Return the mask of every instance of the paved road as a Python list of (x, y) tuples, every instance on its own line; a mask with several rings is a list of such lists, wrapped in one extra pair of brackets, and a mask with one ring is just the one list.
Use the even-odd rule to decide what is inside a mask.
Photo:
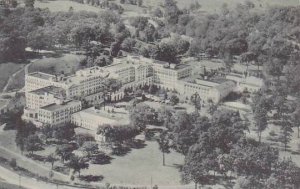
[(1, 166), (0, 167), (0, 176), (7, 182), (18, 186), (20, 185), (26, 188), (31, 189), (57, 189), (55, 188), (62, 189), (74, 189), (75, 187), (64, 186), (62, 185), (56, 185), (51, 183), (41, 182), (43, 181), (38, 181), (35, 179), (27, 177), (20, 176), (14, 172)]

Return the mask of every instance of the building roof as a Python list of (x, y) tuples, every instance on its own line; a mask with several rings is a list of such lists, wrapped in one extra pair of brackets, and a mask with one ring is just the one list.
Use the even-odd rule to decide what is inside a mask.
[(39, 95), (44, 95), (45, 93), (54, 95), (55, 97), (59, 98), (64, 97), (66, 96), (66, 92), (65, 89), (59, 87), (53, 86), (49, 86), (35, 90), (29, 92), (32, 93)]
[(53, 75), (41, 72), (32, 72), (34, 73), (29, 73), (28, 75), (39, 78), (47, 80), (53, 79), (56, 77)]
[(245, 84), (251, 86), (262, 87), (263, 85), (263, 79), (251, 76), (246, 78), (245, 79), (245, 80), (240, 83)]
[(75, 85), (80, 83), (80, 81), (92, 76), (99, 76), (104, 78), (108, 76), (109, 74), (109, 72), (105, 70), (100, 67), (96, 66), (93, 67), (84, 69), (83, 69), (76, 72), (76, 74), (74, 74), (67, 76), (63, 74), (61, 75), (53, 75), (41, 72), (34, 72), (27, 75), (29, 75), (35, 77), (36, 77), (47, 80), (51, 80), (65, 84), (70, 85)]
[(195, 80), (196, 84), (205, 86), (210, 87), (214, 87), (220, 84), (217, 84), (219, 83), (204, 80), (198, 79)]
[(81, 102), (80, 101), (74, 100), (70, 100), (66, 101), (61, 104), (54, 103), (46, 106), (44, 106), (39, 109), (41, 109), (49, 111), (55, 111), (61, 109), (66, 108), (72, 105), (79, 105), (77, 104)]
[(224, 82), (214, 87), (218, 90), (221, 91), (222, 91), (226, 90), (231, 89), (236, 86), (236, 83), (233, 81), (227, 81), (225, 82)]
[(184, 62), (182, 63), (188, 64), (192, 66), (196, 69), (200, 69), (205, 67), (208, 70), (217, 70), (223, 68), (225, 68), (226, 67), (224, 62), (222, 60), (218, 59), (202, 60), (199, 61), (194, 59), (186, 59), (182, 61)]
[(101, 120), (101, 118), (104, 118), (113, 120), (119, 122), (121, 124), (129, 124), (129, 114), (126, 112), (122, 112), (108, 113), (107, 111), (100, 109), (101, 110), (94, 108), (96, 107), (93, 107), (86, 109), (76, 113), (73, 115), (78, 115), (84, 118), (84, 117), (93, 116)]

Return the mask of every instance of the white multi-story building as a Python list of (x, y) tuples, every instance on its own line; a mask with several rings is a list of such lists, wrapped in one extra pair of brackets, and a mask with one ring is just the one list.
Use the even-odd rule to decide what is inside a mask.
[(94, 107), (93, 107), (86, 109), (73, 114), (71, 118), (71, 123), (75, 125), (89, 130), (93, 132), (96, 140), (100, 142), (105, 142), (106, 138), (104, 134), (102, 133), (97, 133), (98, 129), (98, 127), (104, 127), (107, 125), (109, 125), (113, 127), (116, 126), (125, 126), (129, 124), (130, 123), (129, 119), (129, 115), (127, 111), (123, 108), (119, 108), (117, 109), (110, 107), (106, 107), (106, 109), (98, 109)]
[(253, 76), (247, 76), (239, 74), (230, 74), (226, 76), (226, 79), (234, 81), (237, 83), (237, 90), (241, 92), (246, 91), (251, 92), (255, 92), (259, 90), (264, 86), (264, 82), (262, 78), (258, 78)]
[(197, 92), (200, 96), (202, 100), (206, 101), (211, 100), (216, 103), (217, 103), (235, 89), (236, 85), (233, 81), (225, 81), (221, 83), (197, 79), (193, 82), (190, 81), (190, 79), (195, 73), (192, 66), (188, 64), (172, 64), (165, 62), (154, 60), (142, 57), (133, 56), (129, 56), (124, 58), (115, 60), (115, 64), (104, 68), (105, 69), (115, 75), (123, 82), (124, 88), (129, 87), (144, 85), (150, 85), (152, 84), (164, 89), (175, 90), (180, 94), (185, 96), (190, 97)]
[(31, 91), (49, 86), (54, 86), (63, 88), (66, 92), (66, 97), (71, 98), (76, 98), (74, 97), (82, 98), (101, 92), (103, 88), (103, 82), (106, 77), (110, 74), (99, 67), (93, 67), (77, 71), (74, 75), (67, 76), (63, 75), (53, 75), (40, 72), (36, 72), (30, 73), (25, 76), (25, 91), (26, 93)]
[(81, 101), (71, 100), (69, 101), (63, 101), (60, 103), (55, 103), (39, 108), (38, 113), (38, 118), (37, 120), (42, 123), (52, 125), (58, 125), (67, 123), (71, 121), (71, 118), (72, 114), (81, 110)]
[[(129, 116), (128, 112), (124, 111), (121, 113), (113, 112), (112, 108), (107, 106), (106, 110), (102, 109), (96, 109), (95, 107), (91, 107), (91, 108), (86, 109), (73, 114), (71, 120), (73, 124), (87, 129), (96, 131), (98, 127), (99, 126), (107, 124), (114, 126), (121, 125), (128, 125), (129, 123)], [(118, 112), (120, 111), (119, 109)]]
[(174, 90), (176, 89), (176, 83), (180, 80), (184, 78), (188, 77), (192, 75), (192, 69), (189, 65), (179, 64), (181, 65), (172, 64), (165, 62), (146, 58), (137, 56), (130, 56), (120, 59), (115, 59), (115, 64), (104, 68), (117, 76), (123, 83), (125, 88), (138, 86), (149, 85), (153, 84), (159, 87)]
[(66, 98), (66, 93), (64, 89), (59, 87), (51, 86), (46, 86), (48, 87), (41, 88), (27, 92), (26, 95), (26, 107), (32, 109), (37, 109), (43, 106), (44, 106), (55, 103)]
[(190, 77), (192, 74), (192, 68), (188, 65), (182, 65), (184, 64), (178, 65), (162, 62), (157, 61), (153, 63), (153, 76), (154, 74), (153, 84), (157, 85), (159, 87), (168, 89), (173, 90), (177, 90), (177, 82), (182, 79), (185, 78)]
[[(103, 102), (103, 98), (105, 94), (105, 80), (111, 78), (117, 78), (122, 84), (121, 89), (108, 95), (110, 100), (115, 101), (121, 100), (124, 96), (125, 89), (148, 85), (155, 85), (161, 88), (172, 90), (176, 90), (180, 94), (190, 98), (193, 94), (198, 93), (203, 101), (211, 100), (217, 103), (235, 89), (235, 82), (231, 81), (226, 81), (219, 83), (197, 79), (191, 82), (191, 78), (195, 75), (195, 72), (190, 64), (172, 64), (165, 62), (150, 59), (137, 56), (130, 56), (119, 59), (115, 59), (113, 64), (102, 68), (98, 67), (93, 67), (77, 71), (75, 74), (67, 76), (63, 75), (54, 75), (38, 72), (31, 73), (26, 75), (25, 80), (26, 107), (24, 110), (24, 117), (33, 120), (53, 125), (60, 124), (70, 121), (79, 126), (90, 128), (103, 123), (103, 120), (107, 120), (107, 124), (111, 121), (118, 121), (116, 117), (104, 117), (103, 111), (100, 116), (99, 111), (91, 109), (81, 111), (81, 103), (78, 101), (83, 99), (90, 104), (93, 105)], [(99, 122), (99, 116), (102, 117)]]
[[(24, 113), (23, 118), (32, 121), (37, 121), (53, 125), (63, 123), (70, 120), (71, 113), (81, 110), (81, 103), (78, 101), (70, 99), (84, 99), (91, 104), (96, 104), (103, 101), (103, 82), (109, 73), (98, 67), (94, 67), (86, 69), (78, 71), (73, 75), (68, 76), (62, 75), (53, 75), (40, 72), (36, 72), (25, 75), (25, 84), (26, 106), (24, 109)], [(66, 112), (63, 119), (56, 111), (61, 111)], [(46, 114), (50, 114), (55, 117), (45, 117)], [(72, 107), (73, 105), (78, 108)]]
[(217, 103), (224, 98), (231, 92), (236, 88), (236, 86), (235, 82), (231, 81), (226, 81), (219, 83), (203, 80), (197, 79), (193, 81), (187, 81), (183, 80), (178, 83), (178, 92), (182, 95), (188, 97), (188, 98), (192, 96), (193, 94), (198, 93), (201, 99), (205, 101), (210, 101), (210, 100), (215, 103)]

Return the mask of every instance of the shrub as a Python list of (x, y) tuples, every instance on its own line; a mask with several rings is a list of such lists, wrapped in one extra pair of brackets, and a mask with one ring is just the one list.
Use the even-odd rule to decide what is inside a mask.
[(91, 163), (94, 164), (109, 164), (112, 158), (103, 153), (99, 153), (99, 154), (94, 155), (89, 159), (91, 159)]
[(43, 156), (35, 154), (28, 154), (25, 156), (36, 161), (38, 161), (45, 162), (47, 158)]
[(64, 174), (69, 174), (70, 169), (68, 167), (54, 166), (53, 170)]
[(79, 180), (89, 182), (97, 182), (102, 181), (104, 177), (102, 175), (98, 176), (92, 175), (83, 175), (79, 177)]

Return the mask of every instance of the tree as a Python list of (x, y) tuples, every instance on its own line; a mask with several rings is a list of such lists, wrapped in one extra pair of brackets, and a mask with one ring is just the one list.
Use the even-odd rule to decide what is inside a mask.
[(155, 33), (156, 35), (156, 30), (154, 26), (153, 25), (149, 23), (149, 25), (148, 23), (144, 30), (145, 36), (142, 40), (146, 42), (151, 42), (155, 41), (156, 38)]
[(54, 164), (57, 159), (55, 156), (55, 154), (51, 153), (53, 154), (48, 155), (46, 159), (46, 161), (51, 163), (51, 170), (53, 170), (53, 168)]
[(45, 136), (46, 143), (48, 142), (46, 141), (50, 138), (52, 138), (53, 134), (53, 129), (51, 125), (47, 124), (43, 125), (41, 129), (41, 133)]
[(120, 50), (120, 43), (116, 42), (115, 42), (113, 43), (112, 43), (110, 48), (111, 56), (116, 57), (118, 53)]
[(130, 123), (132, 126), (133, 127), (137, 129), (142, 130), (146, 127), (147, 124), (150, 124), (156, 122), (156, 115), (155, 110), (151, 108), (147, 105), (142, 103), (140, 103), (130, 109)]
[(9, 163), (9, 164), (13, 169), (17, 168), (17, 162), (15, 158), (12, 158)]
[(89, 165), (84, 159), (74, 155), (72, 156), (71, 156), (70, 160), (67, 165), (69, 167), (72, 169), (73, 169), (74, 173), (78, 172), (80, 178), (80, 173), (81, 169), (86, 169), (90, 166)]
[(106, 124), (99, 126), (97, 130), (97, 134), (103, 134), (101, 135), (105, 136), (106, 142), (113, 144), (120, 144), (125, 141), (133, 139), (135, 136), (139, 134), (139, 132), (136, 128), (128, 127), (113, 126)]
[(169, 42), (161, 42), (159, 45), (159, 54), (158, 59), (162, 61), (165, 61), (170, 63), (174, 63), (176, 60), (176, 49), (173, 43)]
[(16, 0), (12, 0), (11, 2), (11, 6), (14, 8), (16, 8), (18, 6), (18, 2)]
[(287, 158), (277, 163), (275, 172), (274, 176), (278, 181), (277, 189), (278, 188), (289, 188), (287, 187), (294, 188), (299, 188), (300, 184), (300, 168), (296, 166), (294, 162), (289, 158)]
[(82, 150), (87, 153), (87, 154), (88, 159), (91, 155), (97, 152), (98, 152), (99, 148), (98, 149), (98, 144), (96, 142), (92, 142), (88, 141), (82, 144), (84, 145), (81, 147)]
[(162, 132), (164, 133), (161, 133), (159, 139), (158, 137), (157, 141), (159, 145), (159, 148), (163, 155), (163, 166), (165, 166), (165, 153), (170, 153), (170, 141), (166, 132)]
[(143, 0), (138, 0), (138, 6), (141, 7), (143, 6)]
[(195, 108), (195, 112), (198, 112), (200, 110), (201, 106), (201, 100), (200, 96), (196, 91), (196, 93), (192, 95), (190, 99), (192, 104), (193, 104)]
[(261, 183), (254, 177), (253, 176), (251, 177), (246, 178), (244, 177), (238, 177), (238, 178), (234, 186), (233, 185), (233, 189), (261, 189), (263, 188)]
[(134, 49), (136, 42), (136, 40), (131, 38), (126, 38), (121, 45), (121, 48), (126, 51), (128, 52), (132, 52)]
[(74, 149), (72, 145), (67, 144), (63, 144), (58, 146), (57, 145), (55, 153), (59, 156), (61, 157), (61, 161), (64, 163), (65, 160), (69, 159), (71, 154), (72, 154), (72, 152)]
[(230, 151), (230, 155), (233, 159), (233, 168), (237, 175), (242, 176), (247, 176), (245, 177), (253, 176), (258, 180), (262, 179), (267, 178), (271, 175), (273, 171), (273, 167), (275, 166), (278, 161), (279, 157), (279, 153), (278, 149), (272, 147), (267, 144), (262, 143), (258, 143), (257, 141), (249, 139), (243, 139)]
[(156, 17), (160, 18), (163, 17), (163, 13), (159, 7), (157, 7), (152, 13), (153, 16)]
[(293, 114), (293, 118), (292, 116), (293, 125), (297, 127), (297, 137), (300, 138), (300, 108), (298, 103), (298, 106), (294, 113)]
[(191, 146), (189, 152), (185, 158), (185, 161), (182, 170), (182, 179), (184, 183), (190, 183), (191, 181), (195, 183), (195, 189), (198, 189), (197, 185), (200, 184), (206, 184), (209, 180), (208, 176), (208, 172), (206, 166), (202, 163), (205, 161), (207, 153), (206, 152), (206, 142), (208, 141), (204, 140), (208, 138), (204, 137), (202, 137), (204, 143), (193, 144), (195, 145)]
[(165, 19), (168, 24), (173, 25), (177, 24), (179, 15), (180, 15), (180, 11), (177, 6), (176, 2), (173, 0), (165, 0), (164, 3), (164, 15)]
[(158, 59), (160, 52), (160, 50), (158, 46), (156, 45), (151, 45), (147, 46), (149, 47), (149, 54), (150, 58), (154, 59)]
[(36, 128), (35, 125), (30, 122), (29, 123), (25, 123), (21, 118), (17, 118), (16, 123), (17, 128), (17, 132), (16, 136), (15, 141), (17, 145), (20, 149), (22, 153), (26, 149), (26, 145), (28, 137), (36, 132)]
[(35, 0), (25, 0), (24, 3), (25, 3), (25, 7), (31, 8), (35, 8), (34, 7)]
[(39, 149), (41, 145), (42, 142), (38, 136), (39, 135), (29, 135), (28, 138), (25, 139), (25, 149), (31, 153), (32, 155), (33, 153), (33, 152)]
[(52, 126), (54, 130), (53, 133), (53, 137), (57, 139), (63, 141), (61, 140), (66, 140), (70, 141), (75, 135), (75, 125), (74, 125), (70, 123), (67, 123), (63, 125), (53, 126)]
[(248, 72), (248, 67), (250, 63), (250, 62), (255, 61), (257, 60), (255, 59), (257, 59), (255, 54), (252, 52), (245, 52), (247, 53), (243, 53), (241, 56), (241, 61), (246, 63), (247, 69)]
[(105, 78), (103, 84), (103, 103), (104, 109), (105, 111), (106, 101), (110, 100), (110, 96), (111, 96), (110, 94), (119, 90), (122, 86), (121, 80), (120, 82), (119, 80), (112, 78)]
[(273, 105), (276, 109), (276, 117), (277, 119), (275, 123), (281, 127), (281, 131), (279, 135), (279, 139), (284, 145), (285, 151), (287, 147), (287, 145), (291, 139), (291, 136), (293, 132), (292, 125), (293, 127), (292, 117), (291, 113), (292, 113), (291, 109), (288, 104), (287, 101), (287, 96), (288, 92), (287, 90), (287, 86), (282, 83), (278, 83), (275, 87), (275, 91), (273, 93)]
[(248, 47), (247, 41), (244, 39), (238, 38), (234, 38), (236, 39), (229, 40), (226, 45), (226, 47), (225, 47), (227, 52), (231, 55), (239, 55), (247, 51)]
[(95, 140), (94, 136), (91, 134), (85, 133), (87, 134), (78, 134), (75, 136), (75, 140), (79, 146), (80, 147), (82, 147), (84, 143), (88, 141), (89, 142), (94, 142)]
[(289, 115), (283, 114), (281, 117), (282, 121), (281, 119), (279, 122), (281, 128), (280, 131), (281, 131), (279, 135), (279, 139), (282, 144), (284, 144), (284, 148), (286, 152), (287, 146), (287, 145), (290, 141), (292, 136), (293, 131), (292, 126), (291, 119)]
[(173, 94), (170, 98), (170, 101), (173, 106), (179, 103), (179, 97), (178, 99), (177, 95)]
[(256, 127), (256, 130), (259, 138), (259, 142), (261, 142), (261, 136), (262, 132), (266, 129), (268, 124), (267, 121), (267, 110), (262, 107), (256, 107), (258, 108), (254, 110), (254, 119)]
[(283, 65), (281, 61), (277, 58), (276, 58), (272, 60), (269, 60), (266, 65), (266, 70), (268, 74), (277, 78), (277, 80), (279, 80), (281, 75), (282, 75)]
[(0, 60), (1, 62), (10, 61), (14, 61), (20, 59), (24, 59), (25, 57), (25, 51), (26, 43), (25, 38), (14, 33), (9, 34), (11, 35), (0, 37)]

